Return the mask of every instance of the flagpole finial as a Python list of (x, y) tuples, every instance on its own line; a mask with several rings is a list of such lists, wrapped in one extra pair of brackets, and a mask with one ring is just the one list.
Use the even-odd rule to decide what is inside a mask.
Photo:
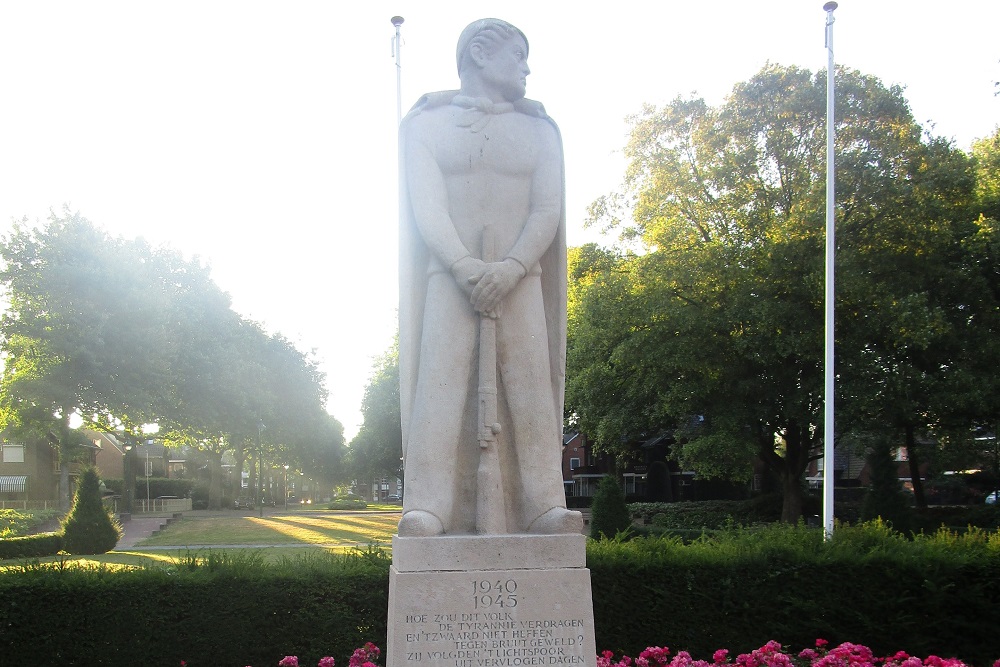
[(838, 3), (833, 1), (825, 3), (823, 7), (824, 11), (831, 12), (838, 8)]
[[(404, 18), (400, 16), (392, 16), (391, 21), (392, 25), (398, 28), (404, 21)], [(836, 7), (836, 3), (827, 3), (832, 4)]]

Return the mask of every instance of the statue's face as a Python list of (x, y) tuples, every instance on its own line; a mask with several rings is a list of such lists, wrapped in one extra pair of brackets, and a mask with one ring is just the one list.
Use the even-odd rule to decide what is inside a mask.
[(523, 38), (519, 35), (515, 35), (496, 47), (491, 54), (486, 54), (482, 62), (481, 76), (485, 86), (500, 98), (508, 102), (512, 102), (522, 99), (526, 93), (526, 77), (530, 72), (527, 63), (527, 46)]

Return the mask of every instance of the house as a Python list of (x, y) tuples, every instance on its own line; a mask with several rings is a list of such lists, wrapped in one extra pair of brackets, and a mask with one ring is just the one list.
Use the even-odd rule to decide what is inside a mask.
[[(567, 498), (589, 498), (594, 495), (601, 479), (611, 471), (612, 467), (607, 455), (595, 455), (592, 445), (585, 434), (576, 432), (568, 432), (563, 434), (562, 463), (562, 471), (564, 488)], [(581, 504), (568, 501), (569, 506), (577, 506)]]
[[(3, 441), (0, 445), (0, 508), (33, 509), (59, 508), (59, 480), (62, 466), (57, 446), (43, 440), (31, 442)], [(81, 469), (96, 462), (96, 454), (99, 448), (95, 445), (84, 445), (74, 456), (74, 461), (69, 464), (70, 496), (75, 492), (77, 478)]]
[[(670, 456), (670, 448), (676, 444), (672, 431), (665, 431), (659, 434), (631, 442), (628, 455), (618, 460), (618, 470), (623, 482), (625, 494), (629, 501), (664, 502), (737, 498), (745, 497), (748, 491), (744, 486), (723, 481), (697, 479), (694, 471), (684, 471)], [(584, 433), (566, 432), (563, 437), (563, 480), (568, 506), (585, 506), (594, 494), (601, 479), (615, 470), (613, 457), (607, 453), (595, 454), (592, 443)]]

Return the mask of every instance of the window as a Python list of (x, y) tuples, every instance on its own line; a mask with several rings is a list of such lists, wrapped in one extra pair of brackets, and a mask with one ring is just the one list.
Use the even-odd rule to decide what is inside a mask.
[(21, 445), (12, 445), (4, 444), (2, 447), (2, 462), (7, 463), (24, 463), (24, 447)]
[(570, 470), (575, 470), (580, 467), (580, 458), (572, 457), (569, 462)]

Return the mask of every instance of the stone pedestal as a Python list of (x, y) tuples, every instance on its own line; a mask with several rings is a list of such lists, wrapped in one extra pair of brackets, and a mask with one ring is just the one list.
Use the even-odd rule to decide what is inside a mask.
[(386, 667), (556, 667), (572, 665), (595, 667), (596, 659), (590, 574), (585, 565), (585, 537), (581, 535), (540, 535), (397, 537), (393, 538), (393, 562), (390, 578)]

